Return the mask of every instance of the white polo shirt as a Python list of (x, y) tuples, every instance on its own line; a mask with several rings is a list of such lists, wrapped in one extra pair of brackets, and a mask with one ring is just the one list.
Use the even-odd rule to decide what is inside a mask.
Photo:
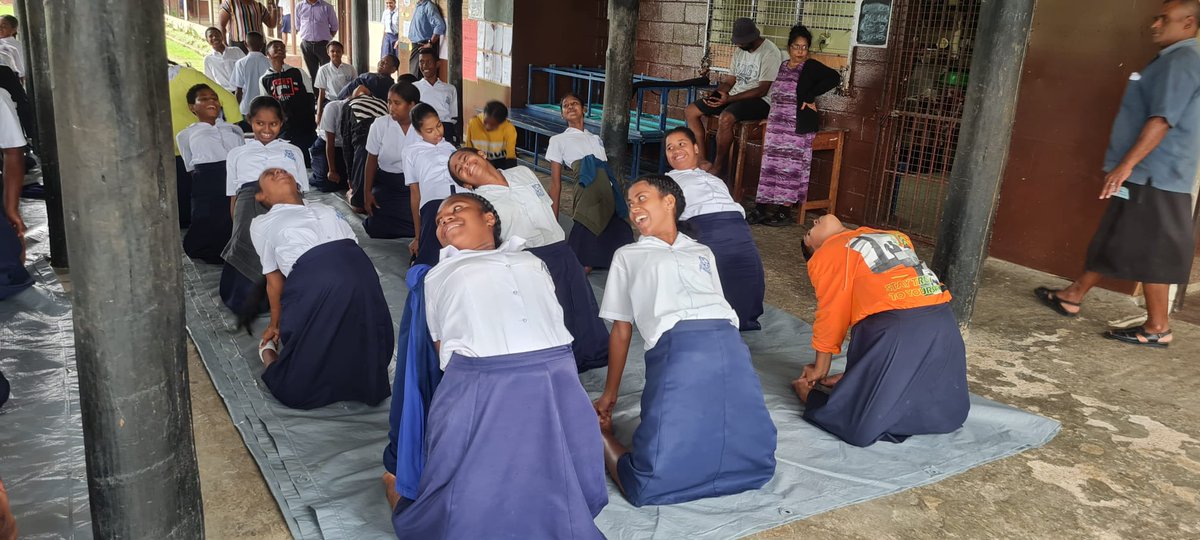
[(737, 329), (739, 322), (737, 315), (725, 298), (718, 274), (715, 257), (709, 248), (680, 233), (672, 245), (654, 236), (642, 236), (636, 243), (623, 246), (616, 251), (610, 266), (599, 315), (606, 320), (633, 322), (645, 341), (645, 350), (653, 349), (662, 335), (683, 320), (727, 319)]
[(733, 200), (725, 183), (719, 178), (698, 168), (687, 170), (673, 170), (666, 173), (679, 184), (682, 189), (686, 203), (684, 211), (679, 219), (684, 220), (701, 215), (723, 212), (733, 211), (745, 216), (745, 211), (742, 206)]
[(449, 157), (457, 150), (453, 145), (443, 140), (436, 146), (421, 139), (406, 150), (404, 159), (405, 181), (406, 185), (419, 184), (420, 194), (420, 208), (429, 202), (449, 197), (456, 190), (466, 191), (455, 184), (450, 175), (448, 165)]
[(346, 100), (334, 100), (326, 103), (322, 114), (321, 121), (318, 128), (324, 140), (324, 132), (330, 132), (335, 135), (335, 147), (344, 147), (341, 132), (341, 118)]
[(222, 87), (231, 92), (235, 92), (238, 86), (233, 83), (233, 72), (238, 60), (243, 59), (246, 55), (240, 48), (228, 45), (223, 53), (212, 52), (204, 57), (204, 72), (206, 76)]
[(455, 87), (438, 79), (432, 85), (423, 78), (413, 84), (420, 90), (421, 101), (430, 105), (436, 110), (442, 122), (456, 122), (458, 106), (458, 95)]
[(550, 137), (545, 156), (547, 160), (561, 164), (569, 168), (577, 161), (591, 154), (600, 160), (608, 162), (603, 143), (600, 137), (592, 133), (569, 127), (563, 133)]
[(526, 167), (520, 166), (501, 171), (509, 185), (505, 186), (493, 185), (480, 186), (474, 192), (490, 201), (500, 215), (502, 238), (506, 240), (515, 236), (525, 240), (526, 247), (535, 248), (563, 241), (565, 235), (552, 209), (552, 200), (534, 173)]
[(214, 125), (203, 122), (197, 122), (190, 125), (179, 133), (176, 139), (186, 170), (190, 172), (194, 170), (196, 164), (202, 164), (222, 162), (226, 161), (229, 152), (245, 143), (244, 135), (242, 129), (236, 125), (230, 124), (221, 119), (217, 119)]
[(0, 44), (0, 64), (8, 67), (13, 70), (14, 74), (19, 78), (26, 77), (22, 66), (21, 66), (15, 49), (8, 45)]
[(425, 297), (427, 322), (432, 339), (440, 342), (440, 365), (445, 370), (453, 353), (476, 358), (535, 351), (570, 344), (574, 339), (565, 327), (562, 309), (556, 300), (554, 284), (544, 263), (534, 255), (523, 251), (524, 241), (515, 236), (503, 243), (498, 249), (486, 251), (460, 250), (450, 246), (441, 249), (439, 262), (425, 277)]
[(302, 153), (299, 148), (284, 140), (277, 139), (265, 145), (254, 139), (250, 139), (242, 146), (232, 149), (226, 158), (227, 182), (227, 195), (235, 196), (239, 188), (244, 184), (257, 181), (262, 172), (270, 168), (281, 168), (293, 174), (302, 192), (309, 190), (308, 177)]
[(0, 46), (6, 47), (11, 49), (11, 54), (14, 64), (12, 68), (20, 77), (24, 77), (26, 72), (26, 66), (24, 54), (21, 42), (15, 37), (10, 36), (6, 38), (0, 38)]
[(279, 269), (285, 277), (289, 276), (298, 260), (311, 249), (325, 243), (346, 239), (357, 241), (355, 234), (344, 218), (331, 207), (320, 203), (309, 203), (302, 205), (276, 204), (265, 214), (254, 218), (250, 227), (251, 240), (261, 260), (264, 276)]
[(243, 94), (239, 109), (243, 115), (248, 115), (251, 101), (263, 93), (261, 82), (262, 77), (271, 67), (270, 61), (262, 52), (250, 51), (245, 57), (240, 59), (235, 63), (230, 82), (236, 88), (242, 89)]
[(331, 62), (327, 62), (319, 67), (314, 84), (314, 93), (318, 90), (324, 89), (326, 94), (326, 99), (337, 96), (344, 87), (353, 79), (357, 76), (356, 70), (349, 64), (344, 62), (339, 66), (335, 67)]
[(388, 114), (374, 120), (370, 128), (366, 144), (366, 152), (378, 156), (378, 167), (387, 173), (400, 174), (405, 173), (403, 160), (405, 149), (409, 146), (421, 140), (417, 129), (411, 125), (406, 133), (397, 121)]
[(16, 110), (16, 106), (7, 90), (0, 89), (0, 149), (20, 148), (26, 146), (28, 142)]

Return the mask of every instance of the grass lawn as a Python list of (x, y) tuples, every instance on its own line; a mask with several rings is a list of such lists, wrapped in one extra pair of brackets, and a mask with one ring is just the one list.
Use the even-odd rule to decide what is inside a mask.
[(182, 65), (188, 65), (199, 70), (203, 71), (203, 56), (191, 49), (171, 39), (167, 39), (166, 42), (168, 58), (173, 61)]
[(14, 6), (10, 4), (0, 4), (0, 15), (15, 15)]

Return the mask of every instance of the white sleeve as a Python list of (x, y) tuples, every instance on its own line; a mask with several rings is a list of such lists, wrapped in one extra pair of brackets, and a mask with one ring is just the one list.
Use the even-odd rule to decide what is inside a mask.
[(403, 159), (403, 166), (405, 173), (405, 185), (410, 186), (419, 183), (421, 174), (423, 168), (418, 167), (417, 159), (419, 152), (405, 152)]
[(240, 59), (234, 64), (230, 79), (230, 83), (237, 88), (245, 89), (247, 83), (245, 74), (243, 69), (246, 64), (247, 63)]
[(307, 192), (309, 189), (307, 169), (305, 166), (303, 155), (299, 148), (292, 145), (292, 149), (296, 151), (293, 154), (293, 161), (294, 167), (292, 172), (300, 186), (300, 192)]
[(194, 165), (192, 161), (192, 155), (190, 145), (189, 129), (185, 128), (176, 137), (177, 145), (180, 151), (180, 156), (184, 162), (186, 171), (191, 172), (194, 170)]
[(331, 63), (327, 63), (319, 67), (314, 84), (317, 88), (324, 88), (329, 83)]
[[(450, 90), (450, 108), (449, 112), (456, 123), (459, 119), (458, 115), (459, 99), (457, 88), (451, 85)], [(441, 47), (444, 51), (447, 47)]]
[(724, 298), (724, 291), (720, 279), (719, 272), (717, 267), (715, 254), (705, 245), (705, 256), (707, 256), (710, 263), (711, 270), (710, 275), (716, 293)]
[(629, 291), (627, 262), (619, 250), (614, 256), (609, 269), (603, 296), (600, 307), (599, 316), (604, 319), (611, 321), (618, 321), (633, 322), (633, 308)]
[(383, 147), (383, 124), (378, 118), (370, 127), (365, 147), (368, 153), (378, 157)]
[(219, 60), (210, 55), (205, 56), (203, 60), (203, 72), (206, 77), (215, 81), (213, 62)]
[(425, 287), (425, 297), (426, 319), (427, 326), (432, 340), (436, 342), (441, 341), (442, 337), (441, 324), (441, 316), (438, 309), (437, 294), (437, 288), (431, 286), (428, 274), (426, 274)]
[(760, 63), (759, 70), (759, 83), (767, 81), (774, 81), (777, 77), (778, 72), (783, 62), (781, 55), (776, 48), (773, 52), (769, 52), (763, 55), (759, 59)]
[(327, 103), (323, 111), (320, 126), (317, 126), (321, 132), (331, 132), (336, 134), (341, 130), (339, 125), (341, 115), (340, 102), (332, 101)]
[(227, 157), (226, 164), (227, 174), (227, 196), (236, 196), (240, 183), (238, 182), (237, 169), (238, 160), (241, 154), (235, 148)]
[(311, 77), (306, 70), (299, 69), (302, 77), (302, 84), (304, 84), (307, 91), (315, 95), (316, 91)]
[(253, 218), (250, 228), (251, 239), (254, 247), (260, 258), (262, 269), (262, 274), (267, 275), (279, 269), (278, 263), (275, 257), (274, 250), (270, 244), (269, 232), (265, 225), (266, 215)]
[(562, 134), (551, 136), (546, 149), (545, 156), (546, 160), (568, 166), (569, 168), (570, 164), (564, 163), (564, 153), (562, 148), (563, 144), (563, 139)]

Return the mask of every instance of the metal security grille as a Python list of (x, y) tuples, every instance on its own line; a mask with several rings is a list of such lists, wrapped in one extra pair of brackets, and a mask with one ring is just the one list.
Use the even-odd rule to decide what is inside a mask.
[(713, 69), (717, 71), (727, 71), (730, 65), (734, 48), (731, 41), (733, 23), (737, 18), (748, 17), (755, 19), (762, 34), (785, 51), (790, 28), (799, 22), (805, 24), (814, 35), (813, 50), (835, 56), (848, 57), (851, 32), (853, 27), (855, 0), (709, 0), (710, 19), (708, 27), (706, 44)]
[(868, 220), (874, 225), (904, 230), (916, 239), (931, 242), (935, 240), (957, 145), (966, 92), (974, 38), (978, 25), (980, 0), (896, 0), (893, 6), (892, 23), (884, 102), (890, 109), (883, 118), (874, 166), (874, 185), (868, 201)]

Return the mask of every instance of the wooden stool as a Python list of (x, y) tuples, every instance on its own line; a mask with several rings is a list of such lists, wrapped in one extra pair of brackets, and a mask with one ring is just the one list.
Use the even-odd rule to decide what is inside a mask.
[[(761, 149), (767, 123), (766, 120), (737, 121), (733, 128), (734, 139), (729, 149), (726, 162), (732, 165), (730, 178), (724, 179), (732, 197), (736, 202), (741, 202), (745, 195), (745, 186), (743, 186), (743, 172), (746, 153), (749, 147), (755, 146)], [(713, 121), (706, 122), (706, 134), (716, 137), (718, 126), (715, 117), (711, 117)]]

